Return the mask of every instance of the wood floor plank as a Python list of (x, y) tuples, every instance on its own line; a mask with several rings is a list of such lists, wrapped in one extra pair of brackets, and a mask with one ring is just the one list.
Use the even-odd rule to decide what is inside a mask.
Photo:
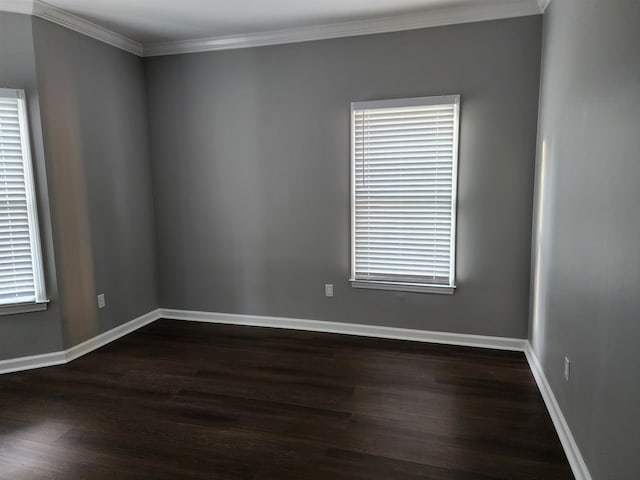
[(258, 480), (309, 479), (562, 480), (573, 478), (563, 450), (522, 353), (275, 329), (217, 325), (161, 320), (69, 364), (0, 376), (0, 480), (81, 479), (237, 479)]

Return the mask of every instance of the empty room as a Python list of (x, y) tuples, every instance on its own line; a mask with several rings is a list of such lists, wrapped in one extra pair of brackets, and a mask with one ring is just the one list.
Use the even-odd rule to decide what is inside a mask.
[(640, 0), (46, 0), (0, 0), (0, 480), (200, 479), (249, 480), (639, 480), (640, 473)]

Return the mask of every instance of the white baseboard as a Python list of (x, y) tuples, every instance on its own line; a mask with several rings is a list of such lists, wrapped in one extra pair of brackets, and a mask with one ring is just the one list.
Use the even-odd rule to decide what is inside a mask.
[(577, 445), (565, 418), (538, 359), (529, 342), (527, 342), (525, 353), (527, 359), (531, 370), (548, 410), (563, 447), (576, 480), (592, 480), (592, 479), (583, 457)]
[(65, 350), (66, 362), (69, 362), (99, 348), (151, 323), (159, 318), (158, 314), (159, 310), (153, 310), (131, 321), (107, 331), (82, 343)]
[(267, 327), (343, 334), (379, 338), (394, 339), (505, 350), (524, 351), (534, 377), (553, 422), (576, 480), (593, 480), (582, 456), (537, 358), (527, 340), (509, 338), (450, 333), (345, 323), (276, 317), (168, 309), (159, 309), (158, 314), (159, 318), (210, 323)]
[(66, 363), (65, 351), (59, 351), (44, 354), (22, 357), (0, 361), (0, 374), (11, 373), (26, 370), (58, 365)]
[(159, 318), (159, 310), (154, 310), (143, 315), (133, 320), (101, 334), (66, 350), (38, 355), (5, 360), (0, 360), (0, 374), (10, 373), (20, 371), (40, 368), (68, 363), (117, 339), (153, 322)]
[(520, 339), (429, 331), (358, 324), (275, 317), (165, 309), (157, 309), (66, 350), (44, 354), (0, 361), (0, 374), (64, 364), (76, 359), (161, 318), (223, 324), (254, 326), (343, 334), (368, 337), (392, 339), (516, 351), (524, 351), (527, 341)]
[(289, 318), (195, 311), (166, 309), (159, 309), (160, 318), (222, 324), (227, 324), (279, 328), (380, 338), (405, 340), (423, 342), (517, 351), (524, 351), (527, 341), (522, 339), (440, 332), (358, 324)]
[(576, 480), (592, 480), (591, 476), (559, 405), (536, 356), (527, 340), (498, 337), (428, 331), (389, 327), (301, 319), (168, 309), (157, 309), (73, 347), (63, 351), (0, 361), (0, 374), (63, 364), (78, 358), (161, 318), (219, 324), (227, 324), (278, 328), (402, 340), (516, 351), (523, 351), (525, 355), (566, 454)]

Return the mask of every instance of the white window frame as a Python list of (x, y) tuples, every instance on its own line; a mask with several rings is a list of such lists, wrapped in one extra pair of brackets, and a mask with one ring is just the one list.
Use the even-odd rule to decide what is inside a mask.
[[(456, 263), (457, 195), (459, 144), (460, 102), (460, 95), (446, 95), (444, 96), (434, 96), (372, 101), (351, 102), (351, 133), (350, 137), (351, 145), (350, 178), (351, 202), (351, 258), (350, 281), (353, 288), (361, 288), (410, 292), (443, 294), (450, 295), (454, 293), (456, 288)], [(355, 119), (356, 111), (369, 109), (425, 106), (449, 104), (454, 106), (454, 127), (453, 138), (451, 223), (451, 236), (449, 280), (447, 284), (417, 282), (410, 279), (395, 281), (362, 279), (356, 277), (356, 187), (355, 183), (356, 175), (356, 143), (355, 138), (356, 124)]]
[(46, 293), (42, 254), (41, 239), (39, 229), (35, 183), (31, 151), (30, 137), (26, 97), (24, 90), (16, 89), (0, 88), (0, 98), (15, 98), (18, 102), (18, 113), (23, 164), (27, 205), (27, 213), (29, 228), (29, 238), (31, 251), (35, 296), (35, 301), (4, 303), (0, 305), (0, 315), (6, 315), (45, 310), (49, 302)]

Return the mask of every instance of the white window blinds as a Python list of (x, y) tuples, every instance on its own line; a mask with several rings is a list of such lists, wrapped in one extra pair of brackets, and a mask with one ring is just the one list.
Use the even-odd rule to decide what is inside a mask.
[(33, 179), (26, 108), (24, 92), (20, 90), (0, 89), (0, 306), (40, 302), (44, 302), (45, 298)]
[(455, 273), (455, 226), (459, 112), (459, 96), (446, 96), (352, 103), (352, 278), (355, 286), (385, 288), (422, 291), (421, 286), (454, 287)]

